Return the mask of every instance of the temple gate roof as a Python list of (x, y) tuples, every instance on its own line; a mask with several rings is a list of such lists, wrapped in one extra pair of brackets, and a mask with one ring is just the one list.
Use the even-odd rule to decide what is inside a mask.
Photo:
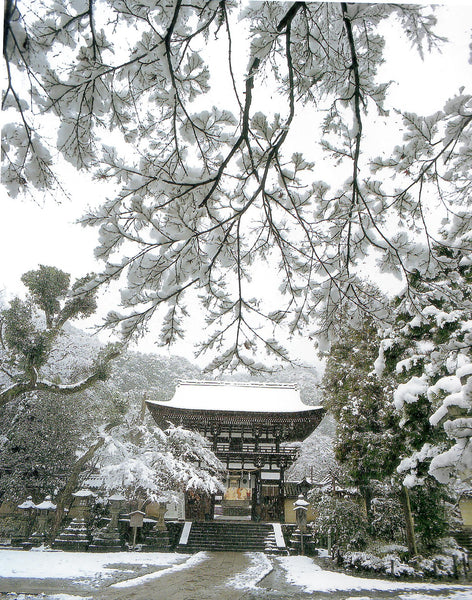
[(216, 411), (280, 413), (293, 412), (306, 412), (322, 408), (304, 404), (301, 400), (299, 388), (294, 384), (278, 383), (215, 382), (211, 381), (180, 381), (177, 385), (172, 400), (163, 402), (150, 400), (147, 404), (158, 404), (169, 408)]
[(180, 381), (176, 387), (174, 397), (169, 401), (147, 400), (147, 404), (156, 422), (163, 428), (169, 422), (200, 430), (206, 426), (217, 424), (232, 427), (232, 431), (250, 426), (284, 426), (284, 437), (287, 441), (304, 439), (319, 423), (324, 413), (323, 407), (306, 405), (301, 401), (300, 392), (295, 384), (275, 383), (218, 382), (210, 381)]

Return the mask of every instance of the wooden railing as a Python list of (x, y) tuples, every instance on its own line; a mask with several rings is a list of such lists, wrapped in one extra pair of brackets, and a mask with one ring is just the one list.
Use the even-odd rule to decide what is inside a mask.
[(273, 454), (289, 456), (296, 456), (298, 453), (298, 448), (290, 447), (280, 447), (277, 449), (275, 445), (267, 446), (268, 445), (260, 446), (256, 449), (255, 444), (243, 444), (237, 448), (236, 446), (230, 447), (230, 443), (217, 443), (217, 452), (232, 453), (243, 454), (241, 453), (255, 454)]

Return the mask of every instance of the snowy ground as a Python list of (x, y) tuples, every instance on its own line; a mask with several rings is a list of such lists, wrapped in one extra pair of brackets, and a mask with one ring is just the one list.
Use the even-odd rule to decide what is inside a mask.
[(129, 579), (144, 569), (149, 570), (163, 569), (188, 560), (188, 555), (169, 553), (137, 553), (133, 552), (99, 553), (42, 551), (0, 550), (0, 577), (20, 579), (43, 579), (50, 578), (71, 580), (96, 587), (104, 583), (109, 583), (117, 579)]
[[(212, 561), (216, 561), (215, 554), (201, 552), (192, 556), (172, 553), (69, 553), (53, 551), (28, 551), (0, 550), (0, 598), (11, 600), (81, 600), (99, 598), (105, 589), (113, 594), (113, 590), (122, 595), (130, 585), (168, 585), (179, 585), (179, 578), (199, 577), (199, 571), (205, 564), (212, 569)], [(224, 578), (223, 591), (216, 596), (224, 600), (229, 598), (289, 600), (317, 599), (342, 600), (378, 600), (386, 598), (393, 600), (472, 600), (472, 585), (446, 582), (437, 584), (357, 577), (323, 569), (311, 558), (299, 556), (289, 557), (273, 557), (258, 553), (247, 553), (244, 567), (230, 573)], [(44, 582), (34, 593), (14, 593), (15, 586), (8, 587), (9, 583), (28, 580)], [(208, 595), (197, 596), (201, 600), (215, 597), (208, 588)], [(228, 561), (235, 565), (235, 559), (229, 556)], [(51, 588), (51, 581), (56, 581), (56, 588)], [(168, 579), (160, 580), (165, 574)]]
[[(433, 594), (440, 594), (436, 598), (448, 598), (472, 600), (472, 586), (456, 585), (449, 583), (438, 584), (426, 583), (417, 583), (405, 581), (395, 581), (377, 578), (364, 578), (326, 570), (315, 564), (311, 558), (302, 556), (290, 556), (277, 558), (284, 570), (287, 581), (302, 588), (306, 592), (312, 593), (317, 592), (325, 593), (340, 592), (401, 592), (407, 590), (414, 593), (398, 597), (419, 600), (423, 598), (431, 598)], [(442, 594), (443, 590), (446, 594)]]

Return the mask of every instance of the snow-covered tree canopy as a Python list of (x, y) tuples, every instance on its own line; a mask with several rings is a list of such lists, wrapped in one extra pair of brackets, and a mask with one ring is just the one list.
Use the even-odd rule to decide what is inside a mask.
[(394, 404), (399, 413), (403, 415), (402, 426), (408, 428), (408, 413), (422, 413), (422, 417), (428, 417), (432, 433), (420, 440), (415, 452), (403, 460), (399, 468), (409, 485), (422, 484), (424, 467), (442, 483), (453, 481), (457, 476), (466, 481), (472, 481), (472, 271), (469, 256), (458, 250), (444, 255), (444, 268), (439, 274), (422, 278), (414, 276), (409, 285), (415, 289), (414, 297), (406, 292), (397, 298), (395, 313), (397, 318), (394, 326), (384, 331), (377, 367), (379, 374), (385, 370), (395, 375), (397, 387), (394, 393)]
[[(183, 335), (186, 296), (200, 296), (209, 324), (203, 348), (219, 350), (212, 367), (255, 366), (250, 354), (263, 349), (280, 358), (287, 353), (272, 332), (283, 323), (291, 333), (316, 324), (319, 336), (335, 331), (338, 311), (346, 306), (382, 316), (382, 305), (360, 285), (361, 265), (369, 253), (378, 258), (379, 268), (405, 278), (415, 270), (422, 274), (441, 269), (444, 263), (435, 248), (460, 245), (470, 253), (470, 179), (472, 114), (471, 96), (464, 88), (432, 116), (386, 111), (387, 81), (379, 81), (378, 71), (383, 59), (385, 29), (404, 36), (422, 54), (439, 45), (432, 8), (413, 5), (298, 2), (220, 2), (207, 0), (127, 3), (120, 0), (58, 0), (51, 5), (32, 0), (28, 9), (6, 0), (4, 56), (8, 76), (2, 102), (10, 122), (3, 129), (4, 181), (13, 195), (24, 189), (47, 188), (54, 184), (54, 155), (57, 151), (79, 169), (92, 169), (99, 178), (117, 181), (121, 191), (85, 216), (82, 223), (101, 228), (97, 255), (106, 265), (96, 284), (121, 278), (123, 312), (110, 312), (107, 325), (120, 326), (125, 339), (141, 331), (162, 304), (168, 308), (162, 319), (161, 341), (168, 344)], [(372, 138), (378, 139), (378, 126), (393, 119), (398, 140), (386, 158), (367, 149)], [(446, 235), (436, 239), (428, 205), (435, 199), (443, 208)], [(293, 130), (298, 122), (313, 125), (312, 141), (294, 149)], [(271, 269), (279, 287), (254, 285)], [(59, 123), (57, 139), (44, 132), (54, 117)], [(329, 186), (326, 164), (336, 168), (336, 183)]]
[(96, 352), (88, 355), (89, 368), (86, 374), (74, 372), (69, 361), (60, 362), (69, 355), (68, 341), (60, 340), (68, 321), (92, 315), (96, 308), (96, 290), (91, 290), (78, 294), (78, 290), (94, 277), (90, 275), (79, 279), (70, 286), (70, 275), (54, 267), (41, 265), (39, 269), (30, 271), (24, 274), (22, 280), (29, 292), (26, 300), (14, 297), (9, 306), (0, 312), (0, 406), (28, 392), (39, 391), (68, 395), (83, 391), (98, 381), (106, 379), (109, 371), (109, 362), (119, 355), (120, 349), (118, 345), (109, 345), (103, 348), (95, 348)]
[(224, 489), (221, 480), (224, 467), (210, 449), (208, 441), (199, 434), (182, 428), (172, 426), (164, 432), (155, 426), (138, 422), (131, 413), (121, 426), (112, 430), (110, 434), (106, 436), (105, 443), (99, 454), (100, 475), (103, 487), (110, 492), (120, 492), (126, 494), (128, 498), (157, 501), (168, 501), (176, 491), (197, 490), (211, 494)]

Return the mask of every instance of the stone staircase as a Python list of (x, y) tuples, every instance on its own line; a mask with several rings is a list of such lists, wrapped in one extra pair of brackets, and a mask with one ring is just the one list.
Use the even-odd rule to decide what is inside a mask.
[(468, 527), (468, 528), (465, 527), (461, 529), (453, 532), (452, 535), (455, 539), (459, 545), (468, 550), (469, 554), (472, 554), (472, 528)]
[(180, 552), (217, 551), (228, 551), (239, 552), (256, 551), (268, 553), (288, 553), (279, 523), (258, 523), (243, 521), (211, 521), (209, 522), (186, 522), (184, 527), (176, 550)]

